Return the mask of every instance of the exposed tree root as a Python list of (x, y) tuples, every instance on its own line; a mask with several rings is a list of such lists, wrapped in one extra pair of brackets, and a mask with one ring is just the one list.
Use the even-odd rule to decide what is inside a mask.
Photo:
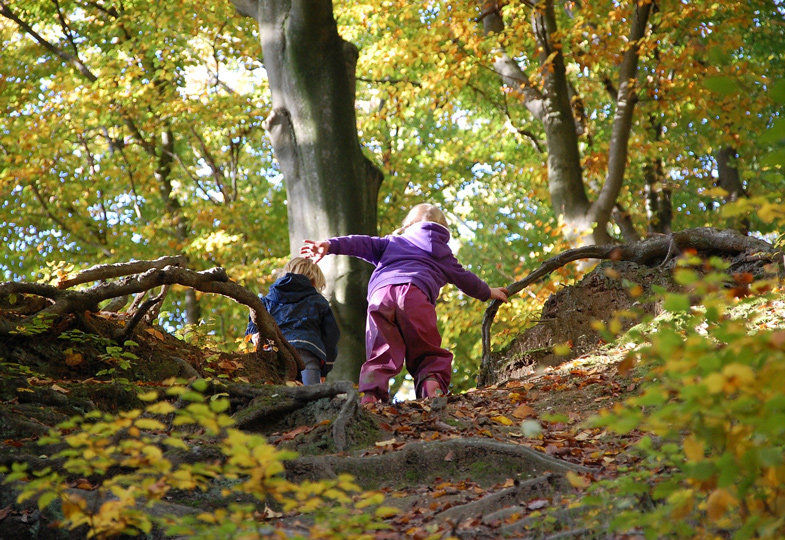
[[(528, 477), (545, 473), (587, 472), (591, 469), (554, 458), (524, 446), (477, 438), (457, 438), (447, 440), (410, 443), (399, 450), (380, 455), (362, 457), (352, 456), (308, 456), (286, 462), (287, 477), (295, 481), (307, 479), (331, 478), (343, 473), (353, 474), (360, 485), (371, 488), (383, 484), (399, 485), (421, 483), (429, 477), (483, 477), (494, 482), (514, 474), (522, 474)], [(413, 477), (407, 479), (407, 473)]]
[[(616, 261), (630, 261), (641, 265), (654, 266), (667, 262), (670, 258), (687, 249), (693, 249), (703, 254), (733, 256), (748, 252), (752, 257), (778, 263), (782, 269), (784, 255), (770, 244), (762, 240), (746, 236), (734, 230), (719, 230), (711, 228), (697, 228), (677, 232), (667, 235), (655, 235), (641, 241), (622, 245), (586, 246), (565, 251), (544, 261), (540, 266), (523, 279), (512, 284), (507, 287), (510, 296), (539, 281), (566, 264), (580, 259), (608, 259)], [(483, 386), (487, 383), (491, 361), (491, 326), (501, 304), (499, 300), (492, 300), (483, 317), (482, 330), (483, 355), (478, 378), (478, 386)]]
[(248, 405), (236, 411), (233, 416), (238, 427), (242, 429), (252, 429), (256, 426), (272, 423), (284, 415), (300, 408), (315, 400), (345, 395), (344, 404), (332, 424), (332, 435), (337, 450), (342, 453), (347, 447), (347, 425), (357, 412), (359, 393), (348, 380), (324, 384), (292, 387), (282, 386), (269, 386), (257, 387), (239, 384), (228, 385), (225, 390), (231, 397), (252, 398)]
[(498, 509), (515, 504), (524, 499), (529, 499), (535, 496), (542, 496), (558, 488), (562, 477), (549, 473), (523, 481), (512, 487), (485, 496), (477, 500), (462, 505), (454, 506), (437, 514), (435, 518), (441, 520), (448, 520), (457, 523), (470, 516), (483, 516)]

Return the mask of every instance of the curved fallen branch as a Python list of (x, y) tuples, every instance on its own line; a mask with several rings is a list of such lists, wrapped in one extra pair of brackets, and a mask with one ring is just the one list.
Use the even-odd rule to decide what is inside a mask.
[[(656, 235), (641, 241), (622, 245), (586, 246), (568, 250), (548, 259), (539, 267), (523, 279), (507, 286), (509, 297), (546, 277), (559, 268), (571, 262), (582, 259), (608, 259), (616, 261), (629, 261), (649, 266), (664, 263), (680, 250), (693, 249), (701, 253), (733, 255), (748, 252), (762, 252), (772, 256), (779, 253), (772, 245), (762, 240), (743, 235), (735, 230), (719, 230), (711, 228), (686, 229), (667, 235)], [(478, 377), (478, 386), (483, 386), (491, 360), (491, 326), (501, 304), (500, 300), (492, 300), (485, 312), (482, 324), (482, 359)]]
[(79, 284), (125, 276), (141, 273), (153, 268), (163, 268), (167, 266), (176, 266), (184, 268), (187, 266), (187, 257), (183, 255), (175, 256), (164, 256), (154, 260), (130, 261), (131, 262), (97, 265), (89, 268), (69, 278), (60, 280), (57, 285), (58, 288), (65, 289)]
[[(218, 267), (199, 272), (176, 266), (155, 267), (149, 268), (150, 264), (158, 261), (140, 261), (146, 264), (149, 269), (138, 275), (125, 277), (117, 281), (101, 283), (85, 290), (66, 290), (41, 283), (7, 282), (0, 284), (0, 295), (19, 294), (31, 294), (49, 299), (54, 302), (37, 313), (38, 316), (58, 317), (71, 313), (79, 314), (88, 311), (97, 311), (99, 303), (108, 299), (143, 292), (159, 286), (178, 284), (204, 292), (223, 295), (249, 307), (252, 318), (264, 339), (270, 340), (279, 357), (289, 366), (287, 376), (293, 380), (303, 366), (296, 350), (285, 340), (273, 318), (266, 310), (262, 301), (253, 292), (230, 280), (223, 268)], [(123, 267), (125, 272), (136, 262), (125, 265), (112, 265), (111, 272), (120, 272), (119, 267)]]

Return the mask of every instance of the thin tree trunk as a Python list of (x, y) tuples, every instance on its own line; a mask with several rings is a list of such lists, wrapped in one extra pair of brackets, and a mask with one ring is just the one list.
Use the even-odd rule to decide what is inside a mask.
[(593, 239), (592, 223), (588, 216), (590, 205), (583, 182), (576, 124), (570, 104), (570, 92), (562, 49), (554, 37), (558, 29), (552, 0), (547, 0), (542, 8), (538, 6), (532, 13), (532, 25), (539, 47), (539, 60), (544, 74), (543, 91), (545, 112), (543, 120), (548, 151), (547, 165), (550, 197), (554, 210), (565, 221), (567, 238), (574, 244), (603, 243), (610, 241), (607, 235)]
[[(362, 153), (358, 140), (354, 104), (357, 49), (339, 36), (330, 0), (233, 0), (239, 12), (253, 17), (258, 21), (265, 65), (272, 94), (273, 109), (265, 124), (286, 183), (288, 208), (290, 252), (296, 255), (304, 239), (324, 239), (332, 236), (351, 234), (376, 234), (378, 191), (383, 175)], [(371, 269), (370, 265), (351, 257), (327, 257), (321, 264), (328, 281), (327, 293), (341, 329), (338, 358), (330, 378), (356, 380), (365, 355), (364, 336), (367, 283)]]
[(668, 234), (671, 232), (672, 214), (671, 190), (665, 186), (665, 181), (662, 160), (659, 158), (652, 158), (644, 167), (643, 171), (645, 183), (646, 209), (648, 220), (648, 233), (657, 233)]
[(636, 1), (628, 39), (629, 46), (625, 52), (619, 71), (619, 83), (616, 101), (616, 110), (612, 127), (608, 159), (608, 166), (605, 182), (596, 201), (592, 205), (590, 213), (590, 221), (595, 223), (595, 240), (602, 241), (603, 235), (607, 235), (607, 225), (613, 209), (624, 181), (628, 154), (628, 148), (632, 127), (634, 108), (638, 100), (635, 81), (638, 69), (639, 53), (639, 41), (644, 37), (653, 2), (640, 2)]
[[(716, 185), (727, 192), (725, 203), (732, 202), (748, 196), (744, 188), (738, 167), (738, 154), (733, 147), (725, 146), (718, 151), (715, 156), (718, 175)], [(746, 235), (749, 231), (750, 222), (747, 218), (743, 217), (736, 220), (732, 226)]]

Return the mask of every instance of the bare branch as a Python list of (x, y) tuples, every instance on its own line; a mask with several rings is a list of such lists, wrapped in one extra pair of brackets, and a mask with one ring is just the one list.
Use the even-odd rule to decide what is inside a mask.
[(96, 265), (81, 272), (70, 278), (62, 280), (58, 283), (58, 288), (63, 289), (72, 287), (80, 284), (136, 274), (155, 268), (163, 268), (167, 266), (174, 266), (185, 267), (187, 264), (187, 258), (183, 255), (166, 256), (153, 260), (145, 260), (111, 264)]
[(6, 2), (0, 0), (0, 14), (16, 23), (20, 28), (37, 42), (52, 53), (71, 65), (91, 82), (95, 82), (97, 78), (88, 67), (77, 57), (66, 52), (48, 41), (39, 34), (27, 23), (21, 19), (10, 8)]

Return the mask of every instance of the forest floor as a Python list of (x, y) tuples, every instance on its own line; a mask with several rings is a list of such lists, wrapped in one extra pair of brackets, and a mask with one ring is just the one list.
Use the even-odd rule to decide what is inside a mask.
[[(397, 509), (382, 519), (384, 528), (372, 533), (375, 538), (561, 538), (590, 536), (582, 520), (594, 510), (575, 504), (590, 484), (616, 476), (618, 468), (634, 466), (636, 458), (628, 449), (641, 435), (633, 431), (623, 436), (590, 426), (587, 420), (603, 409), (610, 409), (640, 390), (641, 371), (624, 360), (633, 343), (620, 340), (609, 345), (592, 335), (593, 347), (586, 346), (561, 362), (551, 357), (549, 366), (521, 365), (521, 339), (495, 362), (515, 367), (493, 385), (445, 397), (359, 407), (347, 427), (348, 448), (338, 453), (331, 431), (332, 420), (349, 396), (342, 393), (303, 404), (264, 423), (249, 424), (249, 429), (263, 433), (271, 445), (296, 450), (300, 456), (286, 464), (286, 477), (295, 482), (335, 477), (342, 472), (352, 473), (361, 488), (383, 493), (383, 505)], [(251, 385), (276, 382), (276, 374), (250, 353), (215, 353), (184, 343), (154, 327), (141, 325), (134, 338), (132, 366), (122, 370), (123, 356), (117, 351), (107, 355), (106, 339), (80, 329), (76, 320), (65, 333), (0, 338), (0, 466), (22, 461), (34, 468), (45, 466), (36, 440), (58, 422), (96, 408), (110, 413), (142, 406), (135, 392), (159, 387), (167, 377), (224, 376)], [(0, 537), (35, 538), (69, 537), (55, 532), (58, 516), (39, 511), (34, 504), (16, 504), (12, 490), (0, 490)], [(296, 511), (278, 512), (265, 507), (258, 517), (264, 525), (287, 536), (309, 536), (314, 518)], [(608, 294), (610, 274), (621, 284), (622, 277), (606, 271), (599, 277), (586, 279), (575, 295)], [(785, 328), (785, 301), (761, 306), (769, 324)], [(90, 330), (99, 330), (119, 324), (114, 315), (100, 314), (90, 317)], [(198, 510), (204, 497), (171, 501)], [(11, 306), (0, 306), (0, 316), (15, 317)], [(97, 376), (99, 368), (115, 370), (107, 375)]]

